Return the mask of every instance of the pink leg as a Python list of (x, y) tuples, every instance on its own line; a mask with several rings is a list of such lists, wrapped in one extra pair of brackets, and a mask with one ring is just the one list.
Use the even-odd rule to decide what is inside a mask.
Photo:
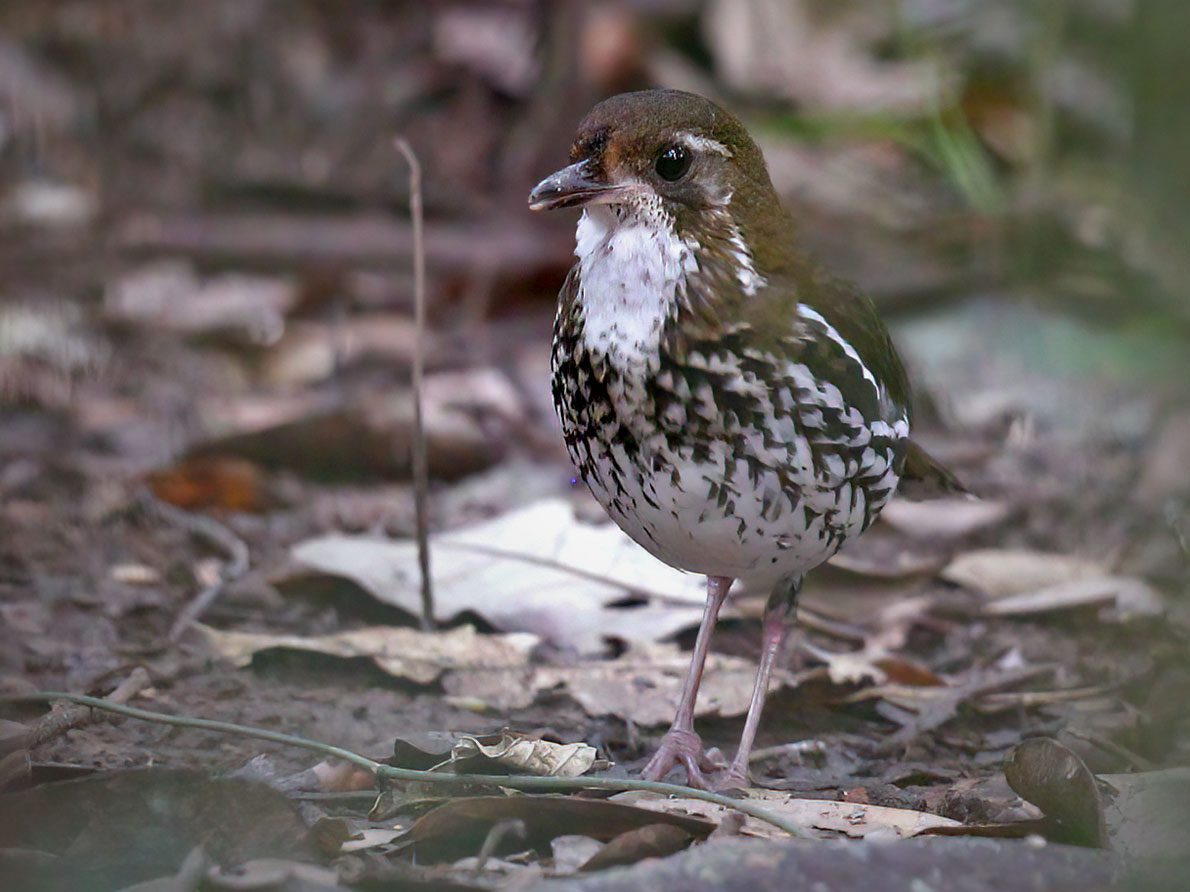
[(707, 577), (707, 600), (675, 719), (657, 751), (642, 771), (642, 778), (649, 780), (660, 780), (676, 765), (685, 765), (688, 781), (691, 786), (707, 789), (707, 783), (701, 769), (711, 767), (702, 751), (702, 743), (693, 726), (694, 709), (711, 638), (719, 612), (734, 580), (724, 577)]
[(722, 790), (743, 789), (749, 786), (749, 765), (750, 753), (756, 736), (766, 697), (771, 673), (794, 621), (795, 611), (792, 598), (774, 603), (775, 599), (770, 599), (763, 624), (763, 647), (754, 688), (737, 753), (729, 768), (715, 780), (715, 787)]

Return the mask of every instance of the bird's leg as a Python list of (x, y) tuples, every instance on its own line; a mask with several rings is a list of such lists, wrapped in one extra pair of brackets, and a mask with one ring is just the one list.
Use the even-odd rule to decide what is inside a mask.
[(796, 616), (795, 601), (802, 580), (798, 579), (790, 583), (786, 583), (772, 593), (767, 604), (763, 624), (763, 645), (755, 683), (738, 750), (729, 768), (715, 780), (715, 788), (720, 789), (743, 789), (749, 785), (749, 767), (750, 755), (762, 714), (772, 670), (777, 658), (780, 654)]
[(724, 577), (707, 577), (707, 599), (701, 623), (698, 631), (690, 664), (673, 724), (664, 737), (659, 748), (642, 771), (642, 778), (649, 780), (660, 780), (675, 766), (680, 764), (686, 767), (688, 785), (706, 789), (708, 784), (701, 769), (714, 767), (707, 760), (699, 737), (693, 727), (694, 709), (711, 638), (719, 612), (734, 580)]

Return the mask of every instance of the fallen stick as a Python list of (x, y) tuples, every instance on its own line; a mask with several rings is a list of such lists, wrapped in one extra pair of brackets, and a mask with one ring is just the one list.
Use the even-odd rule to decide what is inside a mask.
[[(31, 751), (36, 747), (71, 730), (95, 721), (95, 711), (78, 705), (67, 708), (54, 708), (31, 727), (12, 722), (7, 724), (4, 735), (0, 742), (0, 791), (5, 791), (19, 782), (28, 783), (31, 773)], [(138, 667), (102, 702), (119, 705), (125, 703), (149, 685), (149, 676), (142, 667)]]
[(798, 838), (808, 838), (802, 828), (765, 808), (748, 801), (677, 784), (640, 780), (592, 777), (567, 778), (509, 775), (443, 774), (386, 765), (344, 748), (285, 733), (229, 722), (156, 712), (83, 695), (46, 691), (0, 697), (0, 702), (48, 702), (64, 700), (95, 709), (155, 723), (229, 734), (263, 740), (304, 749), (347, 761), (366, 769), (378, 778), (455, 786), (486, 784), (525, 791), (566, 792), (595, 789), (613, 792), (641, 791), (702, 800), (738, 811), (774, 826)]
[[(79, 706), (57, 710), (53, 710), (34, 726), (28, 748), (32, 749), (71, 730), (96, 721), (95, 710)], [(108, 696), (98, 701), (107, 705), (121, 705), (126, 703), (150, 685), (149, 675), (143, 667), (136, 667), (125, 680), (118, 685)]]

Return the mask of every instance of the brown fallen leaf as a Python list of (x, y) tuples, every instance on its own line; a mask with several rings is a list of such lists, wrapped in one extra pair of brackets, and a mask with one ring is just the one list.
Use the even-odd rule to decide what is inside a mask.
[[(797, 798), (788, 793), (750, 788), (746, 798), (764, 806), (768, 810), (820, 837), (829, 837), (841, 834), (854, 839), (876, 834), (907, 838), (933, 827), (960, 826), (958, 821), (925, 812), (859, 803)], [(697, 815), (717, 822), (731, 810), (724, 806), (701, 800), (664, 797), (658, 794), (632, 791), (613, 796), (610, 801), (628, 803), (667, 814)], [(746, 836), (787, 840), (789, 836), (779, 829), (746, 815), (741, 833)]]
[(679, 827), (696, 839), (704, 839), (716, 827), (713, 822), (700, 817), (674, 814), (659, 815), (655, 810), (612, 801), (552, 796), (495, 796), (456, 799), (439, 806), (418, 819), (401, 840), (413, 848), (420, 863), (432, 863), (452, 859), (477, 852), (492, 827), (501, 822), (515, 819), (524, 823), (524, 839), (509, 840), (512, 848), (498, 849), (494, 854), (529, 847), (548, 852), (550, 840), (560, 836), (582, 835), (606, 842), (627, 831), (660, 822)]
[(158, 499), (185, 510), (221, 509), (231, 511), (257, 512), (265, 509), (271, 501), (261, 469), (251, 461), (226, 454), (209, 454), (185, 458), (169, 467), (150, 472), (147, 481), (150, 489)]
[(1024, 740), (1009, 756), (1004, 765), (1005, 776), (1012, 789), (1024, 799), (1039, 807), (1046, 816), (1047, 837), (1056, 842), (1102, 848), (1108, 844), (1103, 804), (1095, 777), (1075, 753), (1052, 738), (1040, 737)]
[(469, 625), (443, 631), (429, 632), (403, 627), (371, 627), (327, 635), (308, 637), (218, 630), (201, 624), (194, 625), (215, 652), (240, 667), (249, 665), (256, 654), (270, 650), (295, 650), (346, 658), (369, 658), (386, 673), (428, 685), (450, 669), (475, 669), (489, 671), (527, 665), (530, 650), (537, 643), (534, 637), (526, 634), (482, 635)]
[(1026, 820), (970, 824), (966, 824), (955, 827), (942, 827), (930, 828), (922, 832), (921, 836), (970, 837), (1001, 839), (1023, 839), (1033, 836), (1043, 836), (1045, 832), (1045, 821), (1039, 818), (1031, 818)]
[(372, 789), (376, 786), (373, 774), (357, 765), (341, 761), (331, 761), (323, 760), (310, 768), (282, 780), (273, 782), (274, 787), (287, 791), (292, 789), (299, 783), (308, 782), (311, 789), (317, 792), (356, 792)]
[(688, 847), (694, 840), (694, 836), (684, 828), (670, 824), (658, 823), (627, 831), (615, 837), (579, 867), (579, 872), (593, 872), (617, 866), (634, 864), (647, 858), (665, 857)]
[[(312, 405), (296, 399), (286, 406), (287, 414), (270, 413), (266, 425), (238, 430), (196, 445), (191, 451), (191, 456), (232, 455), (270, 469), (284, 468), (315, 479), (344, 480), (407, 479), (412, 474), (413, 406), (409, 392), (357, 399), (351, 405)], [(456, 480), (490, 467), (501, 457), (505, 444), (492, 437), (472, 412), (447, 406), (425, 406), (425, 422), (430, 474), (437, 479)]]
[(890, 656), (877, 659), (873, 661), (873, 665), (883, 672), (886, 679), (895, 684), (910, 686), (945, 686), (945, 681), (927, 667), (903, 657)]

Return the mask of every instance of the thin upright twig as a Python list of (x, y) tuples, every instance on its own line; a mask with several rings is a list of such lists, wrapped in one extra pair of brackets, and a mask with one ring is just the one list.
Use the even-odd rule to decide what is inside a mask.
[(428, 533), (427, 503), (428, 493), (428, 461), (423, 419), (423, 391), (426, 302), (425, 264), (421, 166), (414, 151), (406, 139), (399, 137), (395, 139), (395, 147), (404, 157), (409, 167), (410, 196), (409, 203), (414, 245), (415, 325), (416, 334), (413, 358), (412, 379), (414, 410), (414, 434), (412, 446), (412, 470), (414, 483), (415, 515), (418, 556), (421, 575), (422, 627), (426, 630), (434, 630), (435, 622)]
[(0, 696), (0, 703), (68, 701), (116, 714), (156, 723), (248, 737), (300, 748), (347, 761), (366, 769), (378, 778), (455, 786), (486, 784), (524, 791), (569, 792), (592, 789), (614, 792), (641, 791), (706, 801), (741, 812), (778, 828), (795, 837), (806, 838), (806, 832), (791, 821), (751, 801), (675, 784), (623, 778), (593, 777), (566, 778), (519, 775), (479, 775), (431, 772), (390, 766), (344, 748), (285, 733), (230, 722), (156, 712), (71, 693), (46, 691), (26, 694)]

